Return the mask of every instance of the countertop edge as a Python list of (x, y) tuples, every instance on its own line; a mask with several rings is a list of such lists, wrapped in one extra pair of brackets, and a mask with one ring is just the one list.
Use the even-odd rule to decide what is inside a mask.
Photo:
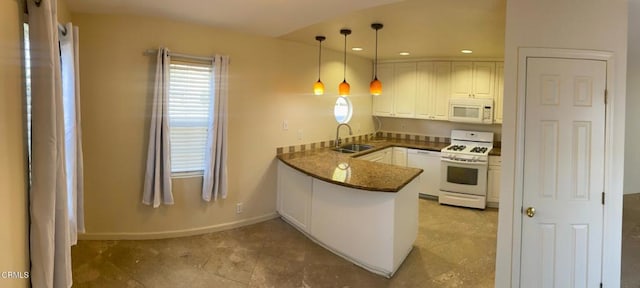
[[(350, 188), (369, 191), (373, 192), (392, 193), (397, 193), (422, 173), (423, 173), (423, 170), (418, 168), (413, 168), (421, 171), (411, 177), (405, 181), (395, 189), (378, 188), (369, 186), (363, 186), (355, 185), (338, 181), (321, 176), (307, 171), (290, 163), (278, 155), (278, 160), (290, 167), (304, 174), (314, 178), (325, 182), (342, 186)], [(362, 154), (358, 154), (358, 156), (365, 155), (364, 153)], [(359, 160), (362, 161), (368, 161), (366, 160)]]

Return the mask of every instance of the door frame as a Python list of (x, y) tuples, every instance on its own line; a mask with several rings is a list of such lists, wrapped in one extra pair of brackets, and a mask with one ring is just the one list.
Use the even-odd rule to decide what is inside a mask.
[(545, 48), (519, 48), (518, 52), (516, 109), (515, 162), (515, 175), (513, 185), (514, 194), (512, 200), (505, 197), (505, 193), (501, 193), (501, 204), (501, 208), (511, 212), (511, 247), (498, 247), (498, 249), (511, 249), (511, 281), (512, 287), (520, 287), (520, 282), (522, 231), (523, 214), (521, 210), (523, 198), (524, 170), (524, 153), (525, 105), (527, 62), (527, 58), (557, 58), (595, 60), (606, 61), (606, 86), (608, 96), (605, 112), (605, 156), (604, 187), (606, 198), (606, 204), (603, 211), (603, 231), (602, 280), (604, 287), (620, 287), (620, 278), (622, 203), (622, 177), (616, 176), (615, 172), (622, 173), (624, 168), (617, 167), (623, 165), (622, 161), (617, 161), (616, 155), (623, 155), (624, 151), (614, 152), (614, 139), (623, 139), (623, 135), (614, 135), (614, 113), (617, 98), (623, 97), (618, 102), (624, 103), (624, 95), (617, 95), (615, 90), (616, 84), (614, 72), (615, 56), (612, 52), (604, 51), (567, 49)]

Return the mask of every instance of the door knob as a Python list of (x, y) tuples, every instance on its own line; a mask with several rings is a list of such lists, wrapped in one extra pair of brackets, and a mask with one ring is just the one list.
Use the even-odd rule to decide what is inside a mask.
[(526, 210), (526, 215), (531, 218), (535, 216), (536, 211), (534, 207), (528, 207)]

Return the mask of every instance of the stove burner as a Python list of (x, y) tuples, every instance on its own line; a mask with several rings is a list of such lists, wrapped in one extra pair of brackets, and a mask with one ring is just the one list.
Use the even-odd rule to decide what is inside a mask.
[(480, 153), (485, 154), (483, 153), (487, 152), (488, 148), (486, 147), (475, 147), (471, 149), (470, 152), (475, 153)]
[(465, 149), (467, 147), (464, 145), (451, 145), (451, 146), (446, 149), (446, 150), (457, 151), (461, 151)]

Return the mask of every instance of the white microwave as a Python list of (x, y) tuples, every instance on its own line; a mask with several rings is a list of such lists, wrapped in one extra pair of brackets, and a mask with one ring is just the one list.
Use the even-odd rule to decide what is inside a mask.
[(489, 124), (493, 123), (493, 99), (464, 98), (452, 98), (449, 102), (449, 121), (470, 123)]

